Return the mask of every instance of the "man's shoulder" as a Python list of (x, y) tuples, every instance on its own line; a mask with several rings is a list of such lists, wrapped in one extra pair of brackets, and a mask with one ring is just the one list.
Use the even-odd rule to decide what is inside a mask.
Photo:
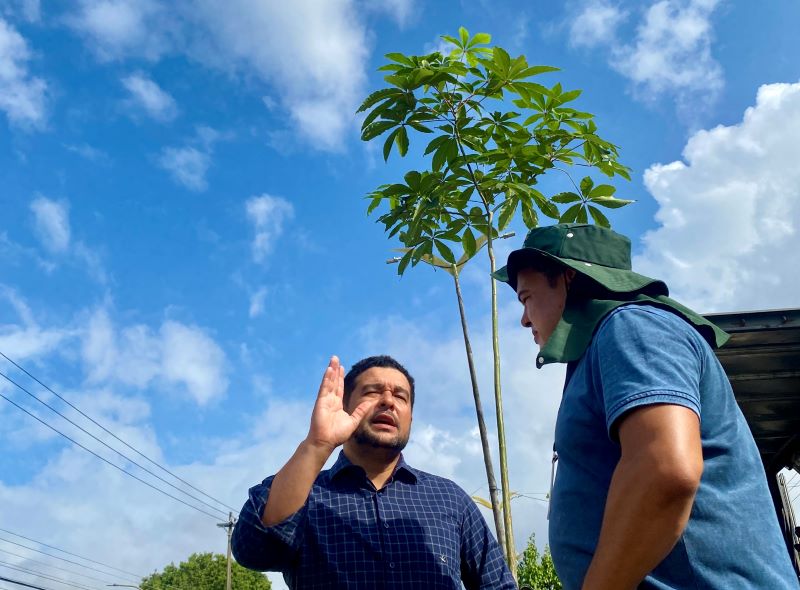
[(608, 314), (599, 325), (594, 340), (604, 341), (604, 345), (614, 341), (627, 341), (631, 335), (644, 335), (668, 332), (673, 336), (684, 336), (691, 340), (701, 340), (702, 338), (690, 323), (673, 311), (668, 310), (652, 304), (634, 303), (619, 306)]

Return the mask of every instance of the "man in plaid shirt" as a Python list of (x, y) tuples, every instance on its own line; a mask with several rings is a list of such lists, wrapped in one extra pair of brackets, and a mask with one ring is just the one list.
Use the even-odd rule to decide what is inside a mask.
[[(324, 374), (311, 419), (308, 435), (281, 470), (250, 490), (233, 535), (233, 554), (241, 565), (256, 570), (281, 571), (290, 589), (338, 588), (351, 590), (402, 589), (448, 590), (461, 588), (510, 590), (517, 588), (496, 542), (471, 498), (452, 481), (414, 469), (404, 462), (401, 452), (409, 438), (414, 398), (414, 380), (404, 367), (389, 356), (376, 356), (357, 362), (346, 376), (337, 358), (333, 357)], [(331, 470), (321, 470), (337, 446), (344, 446)]]

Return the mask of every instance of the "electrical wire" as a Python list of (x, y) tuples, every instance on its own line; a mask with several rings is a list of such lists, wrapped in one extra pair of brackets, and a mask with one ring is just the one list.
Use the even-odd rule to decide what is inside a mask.
[(122, 458), (178, 491), (227, 517), (225, 512), (213, 505), (208, 503), (178, 487), (138, 463), (118, 450), (114, 448), (98, 437), (79, 425), (44, 401), (20, 385), (0, 371), (1, 376), (19, 389), (56, 414), (118, 455)]
[(78, 572), (57, 566), (44, 562), (28, 558), (29, 557), (1, 549), (0, 552), (25, 560), (25, 562), (61, 571), (70, 574), (82, 577), (105, 584), (113, 583), (108, 580), (101, 579)]
[[(125, 571), (106, 564), (89, 559), (46, 544), (42, 543), (0, 528), (0, 531), (13, 535), (63, 553), (86, 560), (109, 569), (115, 570), (133, 578), (138, 581), (144, 577), (140, 575)], [(56, 555), (52, 555), (43, 551), (0, 537), (0, 541), (7, 543), (68, 563), (93, 571), (107, 575), (115, 575), (90, 566), (85, 565)]]
[(10, 363), (59, 399), (102, 430), (152, 464), (195, 491), (219, 504), (229, 510), (239, 514), (238, 510), (217, 499), (196, 487), (146, 455), (119, 437), (95, 420), (82, 411), (77, 407), (40, 380), (19, 364), (0, 351), (0, 355)]
[(76, 588), (80, 590), (95, 590), (87, 586), (73, 583), (63, 579), (48, 575), (32, 570), (13, 565), (6, 562), (0, 561), (0, 567), (3, 567), (44, 579)]
[(28, 415), (82, 449), (116, 469), (155, 490), (193, 509), (210, 517), (216, 521), (219, 517), (193, 505), (165, 491), (142, 479), (84, 446), (40, 418), (1, 393), (0, 397), (4, 399)]
[(34, 585), (2, 576), (0, 576), (0, 581), (6, 582), (20, 586), (30, 588), (37, 590), (51, 590), (40, 586)]

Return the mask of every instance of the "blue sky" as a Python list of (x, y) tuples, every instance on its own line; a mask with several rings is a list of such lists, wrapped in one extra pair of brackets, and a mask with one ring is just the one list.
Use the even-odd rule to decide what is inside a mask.
[[(618, 195), (638, 202), (611, 217), (616, 229), (632, 237), (638, 269), (666, 278), (676, 296), (704, 311), (796, 306), (799, 278), (790, 271), (799, 249), (800, 179), (795, 156), (800, 123), (800, 75), (796, 31), (800, 6), (789, 0), (758, 3), (728, 0), (515, 2), (501, 1), (348, 0), (283, 2), (184, 0), (81, 0), (77, 2), (0, 0), (0, 349), (114, 431), (219, 499), (240, 506), (248, 486), (279, 468), (305, 434), (310, 404), (329, 355), (338, 353), (347, 365), (368, 354), (392, 352), (418, 377), (420, 390), (409, 456), (418, 466), (450, 476), (469, 491), (486, 495), (452, 287), (447, 276), (420, 268), (400, 279), (386, 261), (396, 246), (365, 213), (365, 193), (421, 164), (418, 154), (384, 163), (378, 146), (361, 143), (355, 111), (361, 99), (382, 84), (377, 69), (387, 52), (424, 53), (460, 27), (492, 33), (494, 42), (537, 63), (561, 67), (543, 80), (585, 91), (576, 105), (596, 114), (601, 135), (620, 145), (622, 161), (633, 169), (633, 182), (618, 184)], [(221, 534), (208, 520), (98, 464), (3, 402), (0, 409), (0, 496), (5, 527), (139, 571), (150, 571), (196, 550), (223, 550)], [(550, 442), (562, 371), (533, 369), (534, 344), (519, 330), (513, 293), (501, 290), (502, 342), (513, 489), (534, 496), (547, 490)], [(490, 392), (486, 263), (481, 259), (463, 276), (487, 406)], [(544, 502), (522, 497), (514, 505), (518, 543), (532, 533), (545, 540)], [(157, 530), (160, 538), (121, 556), (113, 547), (122, 540), (150, 538)], [(1, 383), (0, 392), (26, 403), (25, 395)], [(546, 186), (564, 191), (556, 178)]]

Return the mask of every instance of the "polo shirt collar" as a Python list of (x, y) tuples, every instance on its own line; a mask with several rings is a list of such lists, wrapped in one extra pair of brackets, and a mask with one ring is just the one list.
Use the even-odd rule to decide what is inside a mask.
[[(330, 470), (330, 476), (333, 481), (342, 474), (356, 470), (364, 472), (363, 468), (352, 463), (341, 450), (336, 461)], [(393, 480), (396, 478), (411, 483), (416, 483), (419, 477), (416, 469), (409, 466), (401, 453), (400, 457), (391, 479)]]

